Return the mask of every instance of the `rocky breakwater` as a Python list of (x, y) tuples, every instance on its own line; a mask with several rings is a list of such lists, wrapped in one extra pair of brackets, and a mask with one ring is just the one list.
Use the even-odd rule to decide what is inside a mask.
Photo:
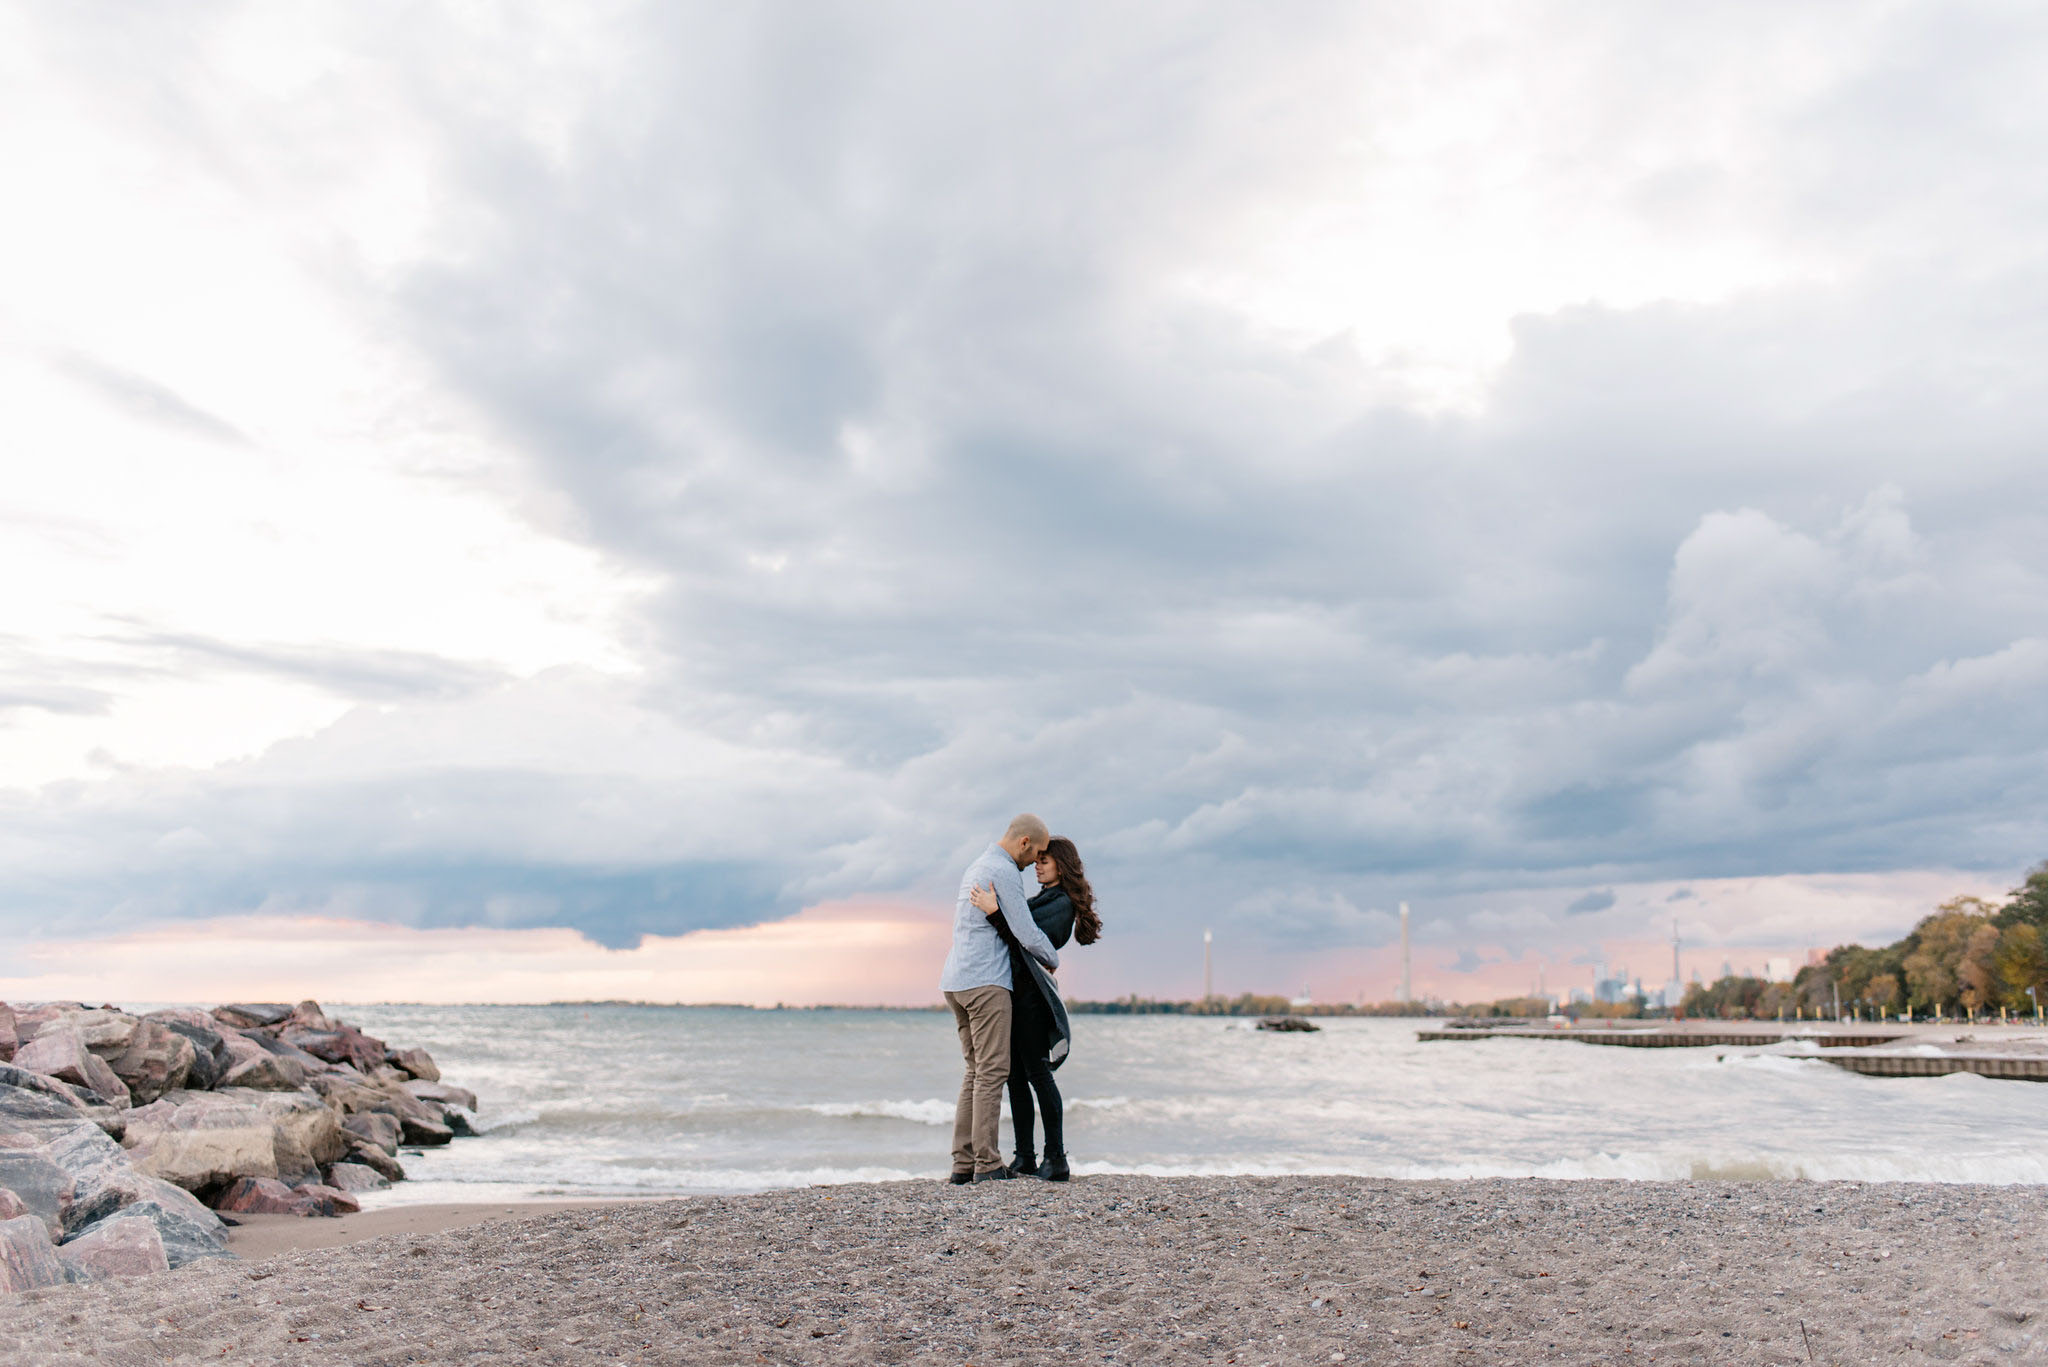
[(358, 1209), (355, 1194), (402, 1180), (401, 1146), (439, 1145), (470, 1133), (476, 1097), (444, 1082), (425, 1050), (391, 1048), (308, 1003), (246, 1004), (137, 1013), (73, 1003), (0, 1006), (0, 1291), (159, 1271), (228, 1254), (222, 1212), (336, 1216)]

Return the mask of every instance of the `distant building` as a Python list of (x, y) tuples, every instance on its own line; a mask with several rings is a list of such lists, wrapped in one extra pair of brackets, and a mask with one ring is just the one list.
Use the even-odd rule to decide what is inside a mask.
[(1587, 1004), (1591, 1002), (1592, 998), (1589, 992), (1582, 988), (1571, 988), (1569, 994), (1569, 1004)]
[(1778, 983), (1790, 983), (1793, 978), (1793, 967), (1790, 957), (1773, 957), (1766, 960), (1764, 975), (1767, 981)]

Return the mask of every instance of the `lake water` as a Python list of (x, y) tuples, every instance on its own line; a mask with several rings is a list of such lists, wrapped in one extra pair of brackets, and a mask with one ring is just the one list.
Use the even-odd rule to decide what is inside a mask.
[[(1875, 1079), (1846, 1072), (1780, 1045), (1769, 1050), (1613, 1048), (1511, 1040), (1418, 1044), (1419, 1020), (1325, 1019), (1320, 1034), (1266, 1034), (1222, 1018), (1079, 1016), (1073, 1057), (1057, 1074), (1068, 1104), (1068, 1146), (1076, 1173), (1225, 1174), (1341, 1173), (1404, 1178), (1488, 1176), (1574, 1178), (1788, 1177), (2007, 1183), (2048, 1183), (2048, 1086), (1977, 1078)], [(960, 1065), (950, 1014), (907, 1011), (758, 1011), (720, 1008), (355, 1006), (332, 1009), (394, 1045), (428, 1047), (449, 1080), (479, 1093), (482, 1136), (403, 1160), (413, 1178), (372, 1204), (553, 1195), (688, 1193), (944, 1176)]]

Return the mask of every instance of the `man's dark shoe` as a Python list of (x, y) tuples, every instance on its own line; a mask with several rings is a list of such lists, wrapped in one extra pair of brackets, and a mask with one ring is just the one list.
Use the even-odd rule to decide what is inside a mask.
[(1008, 1166), (1008, 1170), (1016, 1177), (1027, 1177), (1039, 1175), (1040, 1169), (1036, 1156), (1027, 1151), (1020, 1151)]
[(1048, 1152), (1038, 1167), (1037, 1175), (1044, 1180), (1056, 1182), (1068, 1182), (1071, 1175), (1066, 1155), (1062, 1152)]
[(1005, 1167), (986, 1171), (979, 1171), (973, 1174), (972, 1181), (977, 1184), (985, 1182), (1003, 1180), (1015, 1180), (1015, 1174)]
[(975, 1175), (970, 1171), (954, 1171), (950, 1174), (949, 1183), (955, 1185), (961, 1185), (972, 1184)]

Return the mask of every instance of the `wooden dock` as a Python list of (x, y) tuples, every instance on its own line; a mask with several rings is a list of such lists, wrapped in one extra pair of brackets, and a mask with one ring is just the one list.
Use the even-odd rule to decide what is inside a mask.
[(1885, 1030), (1677, 1022), (1638, 1028), (1596, 1028), (1472, 1027), (1417, 1031), (1419, 1042), (1450, 1042), (1499, 1038), (1556, 1041), (1633, 1048), (1762, 1048), (1787, 1042), (1810, 1041), (1820, 1052), (1815, 1057), (1841, 1068), (1874, 1077), (1931, 1077), (1965, 1072), (1989, 1078), (2048, 1082), (2048, 1039), (1979, 1040), (1973, 1037), (1953, 1037), (1922, 1027)]
[(1963, 1072), (1994, 1078), (2048, 1082), (2048, 1056), (2005, 1054), (1907, 1054), (1884, 1052), (1859, 1052), (1826, 1055), (1826, 1061), (1838, 1067), (1872, 1076), (1887, 1077), (1928, 1077)]
[(1810, 1040), (1820, 1049), (1867, 1048), (1905, 1038), (1903, 1033), (1752, 1029), (1454, 1029), (1417, 1031), (1420, 1042), (1448, 1042), (1495, 1038), (1570, 1041), (1589, 1044), (1637, 1048), (1762, 1047), (1790, 1040)]

